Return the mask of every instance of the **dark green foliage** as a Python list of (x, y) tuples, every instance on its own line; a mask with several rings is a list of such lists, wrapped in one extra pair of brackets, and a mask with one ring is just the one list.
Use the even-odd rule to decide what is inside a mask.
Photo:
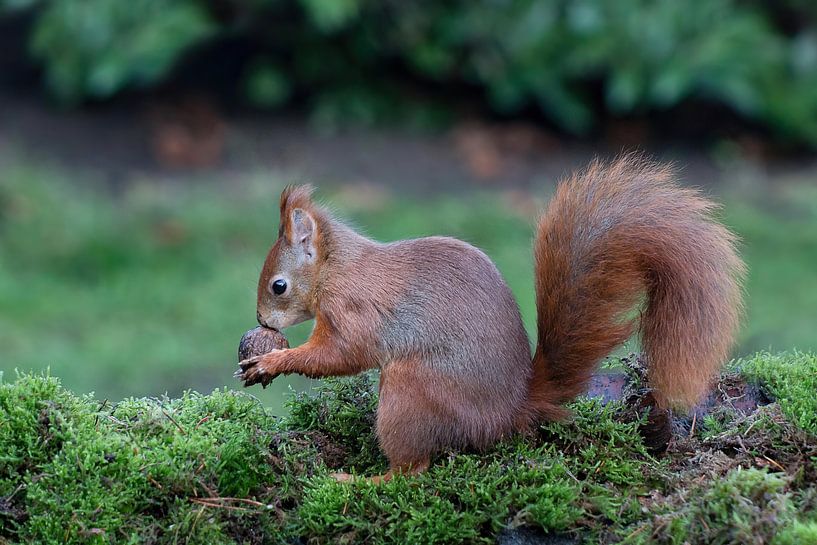
[(126, 2), (102, 0), (76, 2), (72, 0), (51, 0), (44, 2), (31, 41), (31, 49), (35, 56), (45, 61), (48, 87), (65, 102), (73, 102), (85, 96), (106, 97), (125, 87), (140, 87), (152, 84), (164, 77), (185, 49), (208, 38), (216, 29), (206, 12), (206, 7), (193, 0), (130, 0)]
[(254, 0), (250, 2), (201, 0), (40, 0), (1, 0), (0, 9), (39, 5), (30, 47), (44, 66), (49, 87), (63, 100), (108, 96), (124, 88), (152, 84), (166, 77), (185, 51), (214, 37), (246, 40), (250, 53), (243, 62), (243, 81), (232, 82), (253, 102), (266, 108), (283, 105), (294, 92), (306, 94), (318, 122), (333, 125), (351, 118), (364, 123), (393, 120), (425, 125), (444, 121), (448, 110), (419, 99), (415, 88), (456, 88), (503, 114), (514, 113), (533, 105), (568, 132), (585, 133), (600, 117), (666, 110), (688, 101), (722, 105), (749, 120), (762, 122), (780, 135), (817, 145), (817, 44), (814, 7), (801, 0), (778, 2), (740, 2), (736, 0), (579, 0), (516, 0), (507, 2), (448, 0), (385, 3), (372, 0)]

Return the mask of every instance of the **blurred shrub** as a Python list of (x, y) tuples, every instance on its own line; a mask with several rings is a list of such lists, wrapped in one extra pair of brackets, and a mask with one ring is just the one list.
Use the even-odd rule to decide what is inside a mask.
[(193, 0), (131, 0), (124, 2), (113, 0), (53, 0), (44, 3), (31, 39), (31, 48), (34, 55), (45, 63), (48, 85), (57, 96), (66, 101), (74, 101), (84, 96), (105, 97), (125, 87), (147, 85), (155, 82), (167, 73), (172, 64), (184, 49), (208, 37), (215, 29), (202, 6)]
[(48, 84), (57, 96), (66, 100), (107, 96), (128, 87), (155, 83), (166, 76), (185, 50), (213, 36), (245, 39), (252, 54), (243, 61), (244, 80), (234, 82), (250, 101), (262, 107), (277, 107), (297, 96), (308, 98), (317, 118), (323, 122), (400, 120), (419, 111), (405, 106), (416, 103), (416, 86), (438, 94), (456, 89), (483, 100), (495, 111), (510, 115), (535, 105), (561, 128), (578, 134), (590, 130), (601, 116), (637, 114), (671, 108), (691, 99), (725, 106), (744, 118), (770, 127), (778, 135), (817, 146), (817, 8), (807, 0), (773, 2), (726, 0), (476, 0), (436, 0), (432, 2), (383, 2), (369, 0), (73, 0), (0, 0), (0, 8), (38, 4), (30, 48), (44, 66)]

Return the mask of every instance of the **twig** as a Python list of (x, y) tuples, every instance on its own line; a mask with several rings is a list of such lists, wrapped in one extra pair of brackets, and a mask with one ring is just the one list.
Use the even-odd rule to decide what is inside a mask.
[(786, 471), (784, 467), (780, 464), (766, 455), (762, 455), (762, 457), (779, 469), (784, 472)]
[(183, 435), (186, 435), (186, 432), (172, 416), (167, 412), (163, 409), (162, 408), (162, 413), (178, 428)]
[[(270, 509), (273, 507), (267, 504), (246, 498), (222, 497), (212, 496), (214, 497), (193, 498), (189, 498), (191, 502), (207, 507), (237, 511), (250, 512), (257, 512), (258, 509)], [(235, 502), (246, 504), (255, 507), (256, 509), (233, 505), (230, 505), (230, 503)]]
[[(194, 530), (205, 509), (205, 505), (202, 505), (197, 514), (196, 518), (195, 518), (190, 530), (190, 534), (193, 535)], [(178, 527), (177, 530), (178, 532)]]
[(211, 416), (209, 415), (207, 415), (199, 420), (197, 423), (195, 427), (195, 429), (198, 429), (202, 423), (208, 422)]
[(237, 502), (246, 503), (254, 506), (261, 507), (266, 507), (266, 504), (253, 500), (247, 498), (225, 497), (203, 497), (201, 498), (195, 498), (203, 501), (212, 502)]
[(198, 498), (190, 498), (191, 502), (207, 507), (225, 509), (239, 511), (252, 511), (247, 508), (208, 502), (202, 500)]
[(723, 388), (723, 386), (720, 382), (717, 387), (722, 394), (725, 402), (729, 403), (733, 407), (732, 402), (740, 399), (746, 397), (747, 393), (737, 396), (731, 397)]
[(689, 434), (689, 437), (692, 437), (694, 435), (695, 427), (696, 427), (697, 413), (693, 411), (693, 417), (691, 426)]
[(107, 418), (119, 426), (128, 427), (129, 424), (120, 420), (115, 417), (111, 415), (106, 415), (106, 419)]
[(748, 432), (761, 420), (755, 420), (755, 421), (751, 423), (743, 433), (744, 437), (747, 436)]
[(107, 405), (108, 401), (106, 398), (101, 404), (97, 410), (97, 415), (96, 413), (94, 425), (95, 429), (98, 429), (99, 418), (99, 414), (104, 408)]
[(578, 483), (580, 483), (580, 480), (568, 469), (566, 465), (565, 464), (564, 470), (566, 473)]
[(625, 539), (625, 541), (627, 541), (634, 537), (638, 534), (642, 532), (646, 527), (647, 526), (640, 526), (635, 530), (628, 535)]
[(199, 482), (200, 486), (205, 489), (207, 493), (211, 494), (211, 497), (216, 497), (216, 493), (214, 490), (207, 486), (207, 485), (204, 481), (200, 479)]

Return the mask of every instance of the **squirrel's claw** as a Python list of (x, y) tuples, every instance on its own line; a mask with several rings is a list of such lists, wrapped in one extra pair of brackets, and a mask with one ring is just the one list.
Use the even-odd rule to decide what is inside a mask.
[(263, 359), (264, 355), (258, 355), (239, 362), (240, 369), (235, 372), (233, 376), (238, 379), (244, 382), (244, 387), (248, 387), (260, 383), (264, 389), (281, 373), (275, 373), (271, 374), (257, 365)]
[(244, 360), (238, 363), (242, 373), (248, 370), (253, 367), (263, 359), (263, 355), (259, 355)]
[(246, 387), (256, 383), (260, 380), (260, 375), (255, 368), (260, 359), (259, 355), (239, 362), (239, 369), (234, 373), (234, 377), (244, 382), (244, 386)]

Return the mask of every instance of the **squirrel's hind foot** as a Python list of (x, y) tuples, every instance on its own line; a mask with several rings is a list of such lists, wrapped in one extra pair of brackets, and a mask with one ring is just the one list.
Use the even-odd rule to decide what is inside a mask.
[(336, 481), (341, 482), (367, 481), (376, 485), (384, 483), (389, 481), (397, 475), (410, 476), (417, 475), (427, 470), (430, 464), (429, 460), (393, 467), (384, 474), (370, 477), (364, 477), (342, 472), (330, 474)]

